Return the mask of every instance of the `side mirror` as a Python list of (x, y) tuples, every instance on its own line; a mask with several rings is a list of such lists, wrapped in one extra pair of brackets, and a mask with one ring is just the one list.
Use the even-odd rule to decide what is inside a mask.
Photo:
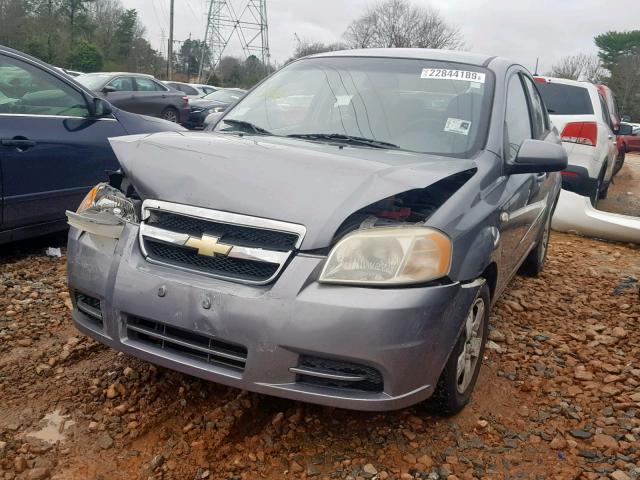
[(93, 98), (93, 109), (92, 116), (98, 118), (105, 117), (113, 113), (113, 109), (110, 103), (103, 99), (99, 98)]
[(107, 94), (111, 92), (115, 92), (116, 91), (115, 87), (111, 86), (112, 85), (108, 85), (104, 87), (103, 86), (102, 91), (103, 93)]
[(615, 133), (618, 135), (624, 136), (629, 135), (633, 135), (633, 129), (632, 125), (621, 123), (619, 127)]
[(507, 174), (541, 173), (559, 171), (563, 170), (567, 167), (568, 161), (567, 153), (562, 145), (539, 140), (530, 139), (526, 139), (522, 144), (516, 157), (512, 162), (507, 163), (505, 170)]

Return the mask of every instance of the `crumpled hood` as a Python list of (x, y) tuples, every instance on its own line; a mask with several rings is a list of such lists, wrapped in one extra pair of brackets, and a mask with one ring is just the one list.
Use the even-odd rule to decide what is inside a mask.
[(125, 172), (142, 198), (161, 200), (300, 224), (306, 227), (307, 233), (302, 245), (304, 251), (328, 246), (336, 230), (350, 214), (368, 205), (393, 195), (417, 188), (424, 188), (448, 176), (477, 167), (473, 160), (461, 160), (402, 151), (347, 147), (276, 137), (199, 133), (169, 133), (112, 138), (110, 142)]

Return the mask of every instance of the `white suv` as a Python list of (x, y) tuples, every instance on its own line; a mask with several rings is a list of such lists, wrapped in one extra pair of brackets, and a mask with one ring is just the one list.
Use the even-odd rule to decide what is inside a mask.
[(536, 83), (548, 110), (550, 118), (559, 132), (568, 155), (568, 168), (562, 172), (563, 188), (591, 198), (593, 205), (600, 198), (605, 198), (612, 178), (617, 154), (616, 139), (606, 104), (595, 85), (587, 82), (545, 77), (535, 77)]

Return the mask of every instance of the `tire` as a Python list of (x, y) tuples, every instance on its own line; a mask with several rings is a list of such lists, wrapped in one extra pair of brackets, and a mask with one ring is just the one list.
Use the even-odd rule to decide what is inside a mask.
[[(441, 374), (432, 397), (425, 401), (425, 406), (429, 409), (443, 414), (452, 415), (462, 410), (469, 402), (479, 374), (488, 333), (490, 302), (490, 291), (486, 281), (479, 290), (465, 318), (465, 324), (453, 350)], [(469, 338), (470, 329), (472, 333)]]
[[(604, 179), (608, 167), (605, 163), (601, 175), (601, 179), (598, 192), (598, 200), (607, 198), (608, 194), (608, 190), (610, 185), (613, 180), (613, 174), (607, 183)], [(596, 204), (593, 205), (596, 207)]]
[(537, 244), (525, 259), (520, 268), (519, 272), (526, 276), (535, 277), (543, 270), (547, 257), (551, 226), (551, 221), (555, 208), (555, 204), (540, 234)]
[(619, 171), (620, 171), (624, 164), (626, 153), (626, 147), (623, 145), (616, 159), (616, 163), (614, 167), (613, 176), (617, 175)]
[(595, 208), (600, 197), (603, 181), (605, 170), (603, 169), (599, 175), (596, 184), (593, 188), (589, 196), (593, 207)]
[(179, 113), (175, 108), (171, 107), (167, 107), (162, 111), (161, 116), (162, 119), (170, 121), (174, 123), (179, 123)]

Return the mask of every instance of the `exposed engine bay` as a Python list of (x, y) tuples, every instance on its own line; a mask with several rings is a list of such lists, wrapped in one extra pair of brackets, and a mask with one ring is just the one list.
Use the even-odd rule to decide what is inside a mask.
[(471, 169), (453, 175), (437, 182), (425, 188), (411, 190), (388, 197), (359, 210), (348, 217), (339, 228), (334, 237), (334, 243), (345, 235), (355, 230), (374, 227), (419, 224), (423, 223), (461, 187), (475, 174), (476, 169)]

